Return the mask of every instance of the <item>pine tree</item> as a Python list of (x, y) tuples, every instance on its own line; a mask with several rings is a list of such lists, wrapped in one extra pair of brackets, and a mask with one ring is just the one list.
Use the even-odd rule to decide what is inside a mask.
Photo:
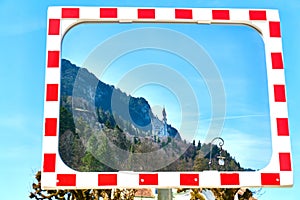
[(201, 143), (199, 139), (197, 146), (197, 150), (200, 150), (201, 148)]

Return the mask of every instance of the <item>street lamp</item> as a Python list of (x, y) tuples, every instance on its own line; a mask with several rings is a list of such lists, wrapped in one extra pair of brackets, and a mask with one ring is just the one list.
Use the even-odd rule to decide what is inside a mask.
[(213, 142), (218, 141), (216, 140), (220, 140), (220, 141), (217, 145), (220, 149), (220, 155), (216, 157), (218, 158), (218, 164), (222, 166), (226, 163), (225, 162), (224, 159), (226, 158), (221, 155), (222, 150), (222, 146), (224, 145), (224, 140), (220, 137), (216, 137), (214, 138), (213, 138), (210, 144), (210, 159), (208, 165), (209, 163), (209, 170), (211, 170), (212, 160), (212, 148)]

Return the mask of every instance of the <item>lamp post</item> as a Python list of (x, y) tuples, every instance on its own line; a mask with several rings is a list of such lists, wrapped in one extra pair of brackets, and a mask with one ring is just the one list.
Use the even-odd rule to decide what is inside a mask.
[(224, 145), (224, 140), (220, 137), (216, 137), (214, 138), (213, 138), (210, 144), (210, 159), (208, 165), (209, 163), (209, 170), (211, 170), (212, 160), (212, 146), (215, 141), (220, 140), (220, 142), (216, 145), (221, 149), (220, 151), (220, 155), (216, 157), (220, 160), (218, 160), (218, 164), (222, 166), (226, 163), (224, 163), (225, 156), (224, 158), (221, 154), (222, 150), (222, 146)]

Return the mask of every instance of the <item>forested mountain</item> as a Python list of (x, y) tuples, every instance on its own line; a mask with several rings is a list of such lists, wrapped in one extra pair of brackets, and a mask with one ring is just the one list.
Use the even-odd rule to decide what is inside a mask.
[[(131, 128), (122, 124), (126, 122), (125, 121), (130, 123), (136, 131), (128, 130), (129, 134), (135, 135), (139, 132), (151, 134), (152, 128), (151, 120), (155, 118), (150, 106), (145, 98), (141, 97), (137, 98), (128, 95), (112, 85), (109, 85), (99, 80), (94, 74), (90, 73), (87, 69), (78, 67), (76, 66), (66, 59), (62, 59), (61, 63), (61, 97), (62, 107), (64, 107), (70, 111), (79, 110), (95, 110), (97, 117), (96, 121), (104, 124), (106, 123), (113, 127), (117, 124), (123, 129)], [(171, 137), (180, 137), (178, 131), (170, 125), (168, 125), (168, 132)]]
[[(179, 132), (168, 123), (167, 128), (168, 136), (163, 137), (153, 134), (151, 121), (155, 120), (162, 124), (153, 114), (151, 108), (146, 99), (142, 97), (136, 98), (125, 93), (111, 85), (104, 83), (86, 69), (78, 67), (67, 60), (63, 59), (61, 62), (61, 93), (60, 116), (59, 141), (59, 150), (62, 160), (70, 167), (76, 170), (83, 171), (115, 171), (122, 170), (145, 171), (201, 171), (209, 169), (208, 162), (209, 162), (210, 144), (202, 144), (199, 140), (196, 146), (195, 141), (191, 143), (186, 141), (181, 137)], [(217, 166), (217, 160), (220, 150), (217, 146), (213, 145), (212, 151), (212, 168), (218, 167), (219, 170), (245, 170), (232, 158), (228, 152), (222, 150), (222, 155), (226, 158), (224, 166)]]

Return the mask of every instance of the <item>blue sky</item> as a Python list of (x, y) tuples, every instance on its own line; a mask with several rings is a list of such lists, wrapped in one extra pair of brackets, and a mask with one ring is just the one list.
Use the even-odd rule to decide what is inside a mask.
[(2, 199), (10, 199), (12, 193), (16, 199), (25, 199), (28, 195), (35, 171), (41, 169), (41, 158), (43, 114), (44, 85), (46, 37), (47, 7), (58, 5), (78, 6), (82, 5), (89, 6), (146, 6), (151, 7), (155, 6), (164, 7), (206, 7), (229, 8), (271, 8), (278, 9), (280, 13), (287, 91), (290, 130), (292, 143), (294, 175), (295, 183), (294, 188), (264, 189), (265, 194), (259, 199), (263, 200), (274, 199), (281, 199), (284, 194), (285, 199), (296, 199), (297, 192), (300, 188), (299, 178), (300, 172), (300, 160), (299, 156), (300, 146), (300, 136), (296, 133), (300, 132), (298, 105), (300, 96), (298, 92), (300, 69), (296, 66), (300, 65), (298, 48), (300, 44), (299, 33), (300, 21), (299, 17), (300, 2), (293, 0), (283, 2), (278, 0), (254, 1), (248, 0), (244, 1), (238, 0), (223, 1), (219, 0), (208, 1), (204, 0), (192, 1), (136, 1), (122, 0), (106, 1), (102, 0), (96, 1), (87, 0), (83, 1), (29, 1), (31, 2), (2, 0), (0, 4), (0, 24), (1, 64), (0, 89), (2, 96), (0, 100), (0, 123), (2, 140), (0, 146), (2, 152), (0, 156), (0, 186), (2, 191), (7, 191), (2, 195)]

